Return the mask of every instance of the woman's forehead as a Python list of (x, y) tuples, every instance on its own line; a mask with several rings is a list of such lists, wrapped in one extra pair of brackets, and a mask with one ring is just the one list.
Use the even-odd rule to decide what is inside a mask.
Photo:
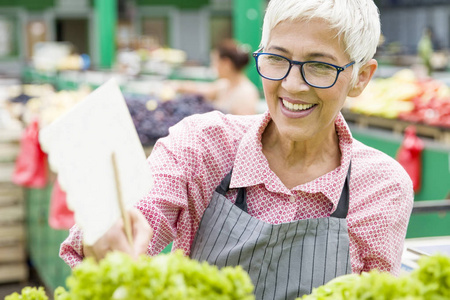
[(338, 58), (342, 56), (347, 56), (345, 53), (345, 46), (338, 35), (336, 30), (331, 27), (329, 23), (321, 19), (313, 19), (308, 21), (304, 20), (286, 20), (279, 23), (271, 30), (268, 42), (265, 48), (265, 51), (272, 49), (280, 50), (286, 54), (293, 54), (297, 52), (308, 53), (323, 53), (323, 55), (332, 56)]
[(293, 34), (297, 33), (301, 34), (312, 31), (316, 34), (324, 35), (331, 39), (339, 37), (337, 29), (333, 26), (327, 20), (320, 18), (316, 18), (306, 19), (301, 18), (297, 19), (290, 19), (282, 20), (275, 25), (270, 31), (271, 36), (275, 31), (279, 34), (286, 33)]

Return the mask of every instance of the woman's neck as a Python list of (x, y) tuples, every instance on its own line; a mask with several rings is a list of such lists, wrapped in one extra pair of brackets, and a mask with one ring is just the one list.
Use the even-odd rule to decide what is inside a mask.
[(333, 169), (340, 165), (340, 160), (341, 156), (338, 137), (335, 131), (330, 130), (329, 134), (311, 140), (295, 141), (289, 140), (278, 133), (274, 123), (271, 122), (263, 135), (262, 144), (263, 142), (263, 151), (266, 156), (272, 157), (276, 154), (279, 158), (278, 163), (282, 163), (284, 168), (295, 169), (296, 171), (307, 170), (312, 167), (315, 168), (322, 166), (319, 168)]

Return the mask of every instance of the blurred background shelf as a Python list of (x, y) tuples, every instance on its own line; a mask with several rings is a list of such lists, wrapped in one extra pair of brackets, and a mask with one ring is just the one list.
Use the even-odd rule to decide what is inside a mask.
[(416, 133), (417, 135), (442, 144), (450, 145), (450, 128), (435, 126), (396, 119), (390, 119), (377, 116), (373, 116), (354, 113), (346, 109), (345, 108), (342, 112), (347, 122), (355, 124), (358, 128), (373, 129), (384, 129), (396, 135), (402, 135), (407, 127), (413, 125), (416, 129)]
[(15, 164), (15, 159), (19, 151), (20, 136), (21, 131), (10, 131), (0, 130), (0, 283), (5, 283), (17, 281), (26, 281), (28, 278), (28, 270), (26, 250), (25, 221), (25, 205), (22, 188), (13, 184), (11, 180)]

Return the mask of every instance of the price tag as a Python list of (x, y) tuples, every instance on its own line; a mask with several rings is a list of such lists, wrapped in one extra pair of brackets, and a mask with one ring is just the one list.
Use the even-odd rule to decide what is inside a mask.
[(147, 162), (146, 157), (122, 94), (116, 82), (112, 78), (90, 94), (64, 115), (49, 125), (41, 129), (39, 138), (43, 151), (48, 152), (50, 168), (56, 173), (61, 187), (67, 194), (68, 207), (74, 211), (76, 224), (83, 230), (84, 242), (88, 245), (92, 245), (121, 217), (115, 175), (111, 157), (114, 152), (123, 204), (125, 208), (129, 208), (148, 193), (152, 187), (153, 181)]

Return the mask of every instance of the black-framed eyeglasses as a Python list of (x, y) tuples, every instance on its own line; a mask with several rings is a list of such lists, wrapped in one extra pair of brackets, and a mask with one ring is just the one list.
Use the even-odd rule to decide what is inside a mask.
[(294, 65), (299, 65), (303, 80), (312, 87), (324, 89), (332, 87), (336, 82), (340, 73), (355, 63), (354, 60), (343, 67), (332, 64), (318, 61), (307, 61), (303, 62), (291, 60), (283, 56), (276, 54), (260, 52), (254, 52), (253, 55), (255, 59), (257, 71), (261, 77), (271, 80), (278, 81), (286, 78)]

